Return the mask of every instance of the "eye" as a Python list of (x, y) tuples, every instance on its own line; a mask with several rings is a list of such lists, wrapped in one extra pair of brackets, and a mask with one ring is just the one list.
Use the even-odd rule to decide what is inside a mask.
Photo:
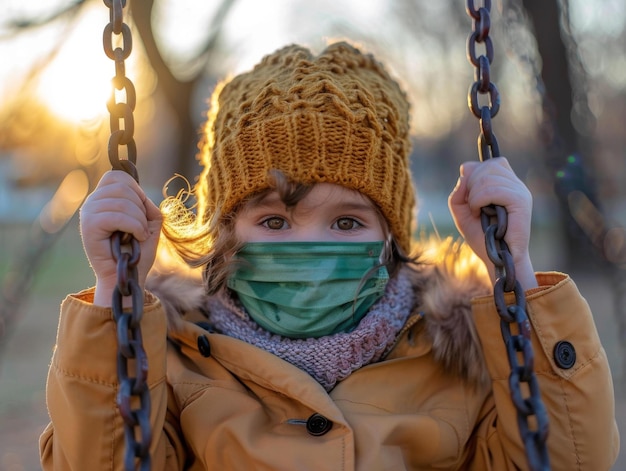
[(279, 230), (284, 229), (288, 227), (288, 225), (285, 219), (281, 217), (276, 216), (272, 216), (262, 221), (261, 225), (271, 230)]
[(337, 220), (334, 225), (336, 228), (342, 231), (348, 231), (356, 229), (363, 225), (353, 218), (347, 217), (342, 217)]

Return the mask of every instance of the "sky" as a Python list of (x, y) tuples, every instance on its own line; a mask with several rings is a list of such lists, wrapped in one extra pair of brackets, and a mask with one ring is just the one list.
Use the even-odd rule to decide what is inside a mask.
[[(67, 31), (62, 24), (56, 24), (10, 38), (6, 37), (7, 28), (0, 19), (0, 55), (3, 59), (0, 68), (0, 101), (11, 96), (20, 85), (18, 78), (29, 71), (32, 65), (52, 51), (57, 51), (55, 59), (44, 73), (37, 88), (37, 94), (56, 113), (69, 120), (90, 119), (95, 113), (99, 113), (110, 94), (110, 80), (114, 72), (113, 63), (104, 54), (102, 46), (102, 31), (108, 20), (108, 8), (101, 2), (94, 2), (83, 14), (75, 29)], [(245, 42), (245, 50), (240, 50), (230, 72), (236, 72), (249, 68), (265, 54), (285, 44), (289, 25), (287, 19), (294, 5), (291, 0), (274, 0), (269, 4), (255, 0), (240, 0), (231, 12), (225, 30), (226, 41)], [(205, 31), (214, 13), (205, 0), (165, 0), (156, 3), (155, 12), (161, 46), (170, 55), (183, 60), (192, 55), (204, 38)], [(67, 4), (68, 0), (0, 0), (0, 9), (5, 12), (4, 18), (27, 18), (49, 15), (59, 7)], [(374, 18), (384, 2), (368, 2), (366, 7), (354, 0), (335, 2), (318, 0), (317, 6), (328, 3), (327, 10), (342, 14), (350, 14), (365, 18)], [(133, 54), (127, 61), (127, 75), (132, 76)]]
[[(102, 30), (108, 19), (108, 10), (103, 2), (96, 1), (85, 11), (75, 30), (65, 30), (62, 24), (56, 24), (12, 38), (6, 38), (6, 27), (0, 19), (0, 55), (3, 59), (0, 68), (0, 100), (7, 99), (21, 84), (14, 79), (27, 72), (38, 59), (44, 57), (52, 50), (58, 50), (58, 56), (42, 77), (37, 93), (54, 112), (69, 120), (90, 119), (93, 114), (102, 112), (102, 105), (110, 94), (110, 79), (113, 74), (113, 63), (104, 56), (102, 48)], [(380, 20), (388, 2), (384, 0), (318, 0), (314, 2), (295, 2), (291, 0), (274, 0), (267, 2), (256, 0), (239, 0), (228, 16), (224, 31), (226, 41), (238, 45), (229, 72), (236, 73), (249, 68), (264, 55), (286, 44), (311, 35), (310, 29), (332, 17), (343, 17), (365, 28), (381, 26)], [(155, 17), (160, 45), (171, 56), (183, 60), (192, 55), (203, 39), (217, 3), (204, 0), (160, 0), (155, 3)], [(622, 0), (570, 0), (573, 27), (581, 31), (597, 30), (609, 36), (623, 29), (626, 16), (626, 3)], [(0, 9), (4, 12), (3, 17), (17, 19), (50, 14), (71, 0), (0, 0)], [(304, 31), (293, 27), (292, 20), (298, 14), (305, 15), (309, 21), (303, 23)], [(132, 56), (127, 62), (127, 75), (132, 75)], [(617, 70), (624, 71), (625, 64)], [(68, 98), (68, 90), (73, 91)]]
[[(319, 15), (318, 21), (323, 21), (330, 17), (339, 17), (352, 18), (355, 23), (379, 22), (381, 13), (386, 7), (386, 1), (372, 0), (366, 2), (358, 0), (340, 0), (336, 1), (320, 0), (309, 2), (313, 8), (306, 9), (306, 2), (295, 2), (291, 0), (273, 0), (269, 2), (254, 0), (238, 0), (226, 21), (225, 30), (226, 39), (238, 43), (244, 42), (247, 47), (239, 59), (235, 73), (249, 68), (257, 62), (260, 57), (282, 46), (299, 35), (306, 36), (308, 31), (297, 31), (294, 35), (293, 20), (299, 12), (303, 15)], [(206, 0), (166, 0), (161, 2), (163, 15), (162, 22), (164, 39), (175, 52), (183, 54), (203, 39), (206, 26), (213, 14), (204, 7)], [(299, 26), (306, 26), (311, 23), (315, 23), (316, 18), (307, 17), (308, 21)], [(305, 4), (302, 8), (297, 6)]]

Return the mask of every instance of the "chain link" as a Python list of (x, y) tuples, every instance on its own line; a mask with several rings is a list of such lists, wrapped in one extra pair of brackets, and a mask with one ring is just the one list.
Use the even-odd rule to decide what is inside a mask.
[[(124, 422), (125, 445), (124, 466), (127, 471), (138, 469), (148, 471), (151, 465), (149, 452), (152, 433), (150, 423), (150, 399), (148, 383), (148, 363), (143, 344), (140, 322), (143, 315), (143, 292), (139, 284), (137, 267), (140, 257), (140, 245), (130, 234), (115, 232), (111, 239), (112, 255), (117, 264), (117, 285), (113, 293), (112, 308), (117, 327), (118, 348), (117, 363), (119, 386), (117, 405)], [(104, 27), (103, 42), (105, 54), (115, 62), (115, 75), (112, 80), (113, 88), (111, 97), (107, 104), (110, 115), (111, 133), (108, 144), (108, 156), (113, 169), (125, 171), (138, 181), (136, 165), (136, 146), (134, 138), (134, 121), (133, 114), (136, 103), (135, 85), (125, 75), (125, 62), (132, 50), (131, 30), (123, 20), (123, 11), (127, 0), (103, 0), (110, 12), (110, 22)], [(125, 311), (123, 307), (123, 297), (131, 297), (131, 311)], [(126, 159), (120, 159), (119, 147), (126, 147)], [(113, 48), (114, 39), (121, 39), (122, 46)], [(117, 98), (123, 94), (126, 101)]]
[[(504, 207), (492, 205), (482, 209), (481, 222), (485, 235), (487, 253), (496, 270), (496, 281), (494, 287), (494, 300), (500, 319), (501, 330), (511, 370), (509, 381), (512, 401), (516, 409), (518, 426), (530, 469), (534, 471), (548, 471), (550, 467), (546, 443), (549, 428), (547, 411), (541, 399), (539, 384), (534, 373), (534, 355), (531, 340), (531, 326), (526, 311), (526, 300), (522, 286), (516, 279), (513, 258), (504, 238), (507, 230), (507, 213)], [(466, 0), (466, 12), (471, 17), (473, 27), (467, 42), (467, 56), (470, 63), (475, 67), (474, 80), (468, 92), (468, 107), (479, 120), (480, 130), (478, 141), (478, 153), (481, 161), (500, 156), (498, 142), (492, 128), (491, 119), (499, 112), (500, 98), (497, 88), (490, 80), (490, 65), (493, 61), (494, 53), (493, 41), (489, 38), (491, 1), (483, 0), (483, 6), (477, 7), (473, 0)], [(505, 293), (513, 293), (514, 304), (506, 304)], [(485, 53), (477, 56), (477, 44), (481, 44)], [(480, 94), (488, 104), (480, 105)], [(515, 334), (510, 328), (515, 325)]]
[[(103, 43), (105, 54), (115, 62), (115, 75), (112, 80), (113, 87), (111, 96), (107, 104), (107, 108), (110, 114), (110, 122), (111, 134), (108, 146), (109, 158), (113, 169), (126, 171), (138, 180), (137, 172), (135, 167), (136, 161), (136, 144), (134, 138), (134, 121), (133, 114), (136, 103), (136, 95), (134, 86), (131, 80), (125, 76), (125, 61), (129, 56), (132, 50), (132, 37), (130, 28), (123, 21), (123, 9), (126, 4), (126, 0), (104, 0), (104, 4), (110, 9), (110, 22), (105, 26), (103, 34)], [(119, 148), (126, 146), (126, 159), (119, 159)], [(114, 47), (114, 37), (121, 37), (122, 47)], [(125, 101), (116, 100), (122, 91), (125, 96)]]

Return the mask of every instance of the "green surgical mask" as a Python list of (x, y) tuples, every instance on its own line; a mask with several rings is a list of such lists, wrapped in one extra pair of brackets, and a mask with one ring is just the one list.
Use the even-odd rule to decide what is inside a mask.
[(267, 243), (247, 243), (237, 254), (235, 258), (243, 262), (228, 281), (228, 287), (235, 292), (253, 320), (268, 331), (291, 338), (307, 338), (318, 337), (352, 330), (364, 316), (370, 307), (382, 296), (389, 278), (386, 268), (379, 265), (383, 242), (305, 242)]

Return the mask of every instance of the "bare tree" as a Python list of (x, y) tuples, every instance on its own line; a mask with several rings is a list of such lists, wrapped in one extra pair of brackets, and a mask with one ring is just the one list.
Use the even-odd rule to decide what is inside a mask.
[(225, 18), (236, 2), (232, 0), (222, 0), (208, 29), (204, 44), (192, 62), (195, 62), (195, 74), (189, 80), (181, 80), (176, 77), (164, 59), (162, 54), (157, 45), (151, 19), (154, 6), (154, 0), (140, 0), (131, 2), (133, 18), (146, 52), (149, 62), (155, 73), (158, 81), (158, 90), (162, 92), (175, 116), (177, 123), (175, 166), (174, 171), (191, 181), (191, 177), (197, 174), (197, 163), (195, 159), (198, 141), (198, 132), (196, 122), (193, 118), (191, 102), (194, 90), (206, 74), (211, 75), (212, 71), (211, 61), (219, 44), (220, 34)]
[[(178, 80), (165, 62), (156, 44), (151, 18), (154, 4), (153, 0), (132, 1), (134, 23), (138, 31), (149, 61), (157, 77), (159, 91), (163, 93), (177, 121), (175, 171), (188, 177), (196, 173), (194, 166), (197, 141), (196, 128), (191, 113), (191, 98), (194, 89), (206, 73), (210, 71), (210, 59), (219, 42), (219, 37), (224, 19), (236, 0), (223, 0), (209, 29), (204, 46), (194, 59), (199, 65), (194, 76), (188, 81)], [(21, 91), (2, 112), (5, 117), (3, 121), (4, 132), (0, 136), (0, 148), (13, 149), (27, 146), (31, 144), (47, 146), (47, 141), (59, 142), (48, 155), (51, 160), (59, 159), (60, 154), (71, 152), (65, 147), (69, 139), (62, 137), (68, 131), (60, 128), (31, 97), (35, 81), (52, 60), (67, 35), (60, 35), (58, 46), (32, 67), (22, 86)], [(25, 243), (25, 250), (14, 262), (15, 267), (0, 284), (0, 351), (5, 343), (5, 338), (18, 319), (22, 303), (30, 290), (34, 275), (44, 260), (46, 252), (58, 238), (74, 214), (76, 206), (53, 231), (45, 231), (39, 224), (35, 224)], [(31, 19), (19, 19), (8, 25), (9, 37), (57, 21), (65, 21), (67, 30), (73, 28), (81, 10), (90, 0), (82, 0), (69, 3), (46, 17)], [(100, 175), (100, 166), (83, 169), (90, 174), (89, 181), (92, 188)], [(70, 170), (77, 163), (70, 163), (69, 167), (52, 164), (62, 175)], [(41, 184), (43, 176), (31, 177), (31, 184)], [(46, 154), (41, 150), (36, 153), (42, 161)], [(41, 139), (47, 134), (51, 139)], [(46, 216), (44, 208), (40, 217)], [(91, 140), (99, 137), (92, 135)]]
[[(596, 208), (600, 207), (597, 196), (593, 157), (587, 136), (591, 134), (593, 116), (588, 109), (585, 86), (586, 77), (577, 52), (577, 46), (570, 32), (567, 2), (556, 0), (523, 0), (524, 7), (531, 20), (541, 62), (541, 70), (537, 71), (537, 85), (542, 98), (543, 116), (539, 130), (545, 149), (547, 167), (554, 178), (554, 187), (561, 209), (562, 224), (565, 235), (568, 270), (591, 268), (590, 261), (598, 261), (598, 254), (593, 248), (592, 242), (582, 220), (577, 218), (576, 195), (583, 198)], [(585, 126), (582, 134), (573, 124), (576, 117), (579, 126)]]

